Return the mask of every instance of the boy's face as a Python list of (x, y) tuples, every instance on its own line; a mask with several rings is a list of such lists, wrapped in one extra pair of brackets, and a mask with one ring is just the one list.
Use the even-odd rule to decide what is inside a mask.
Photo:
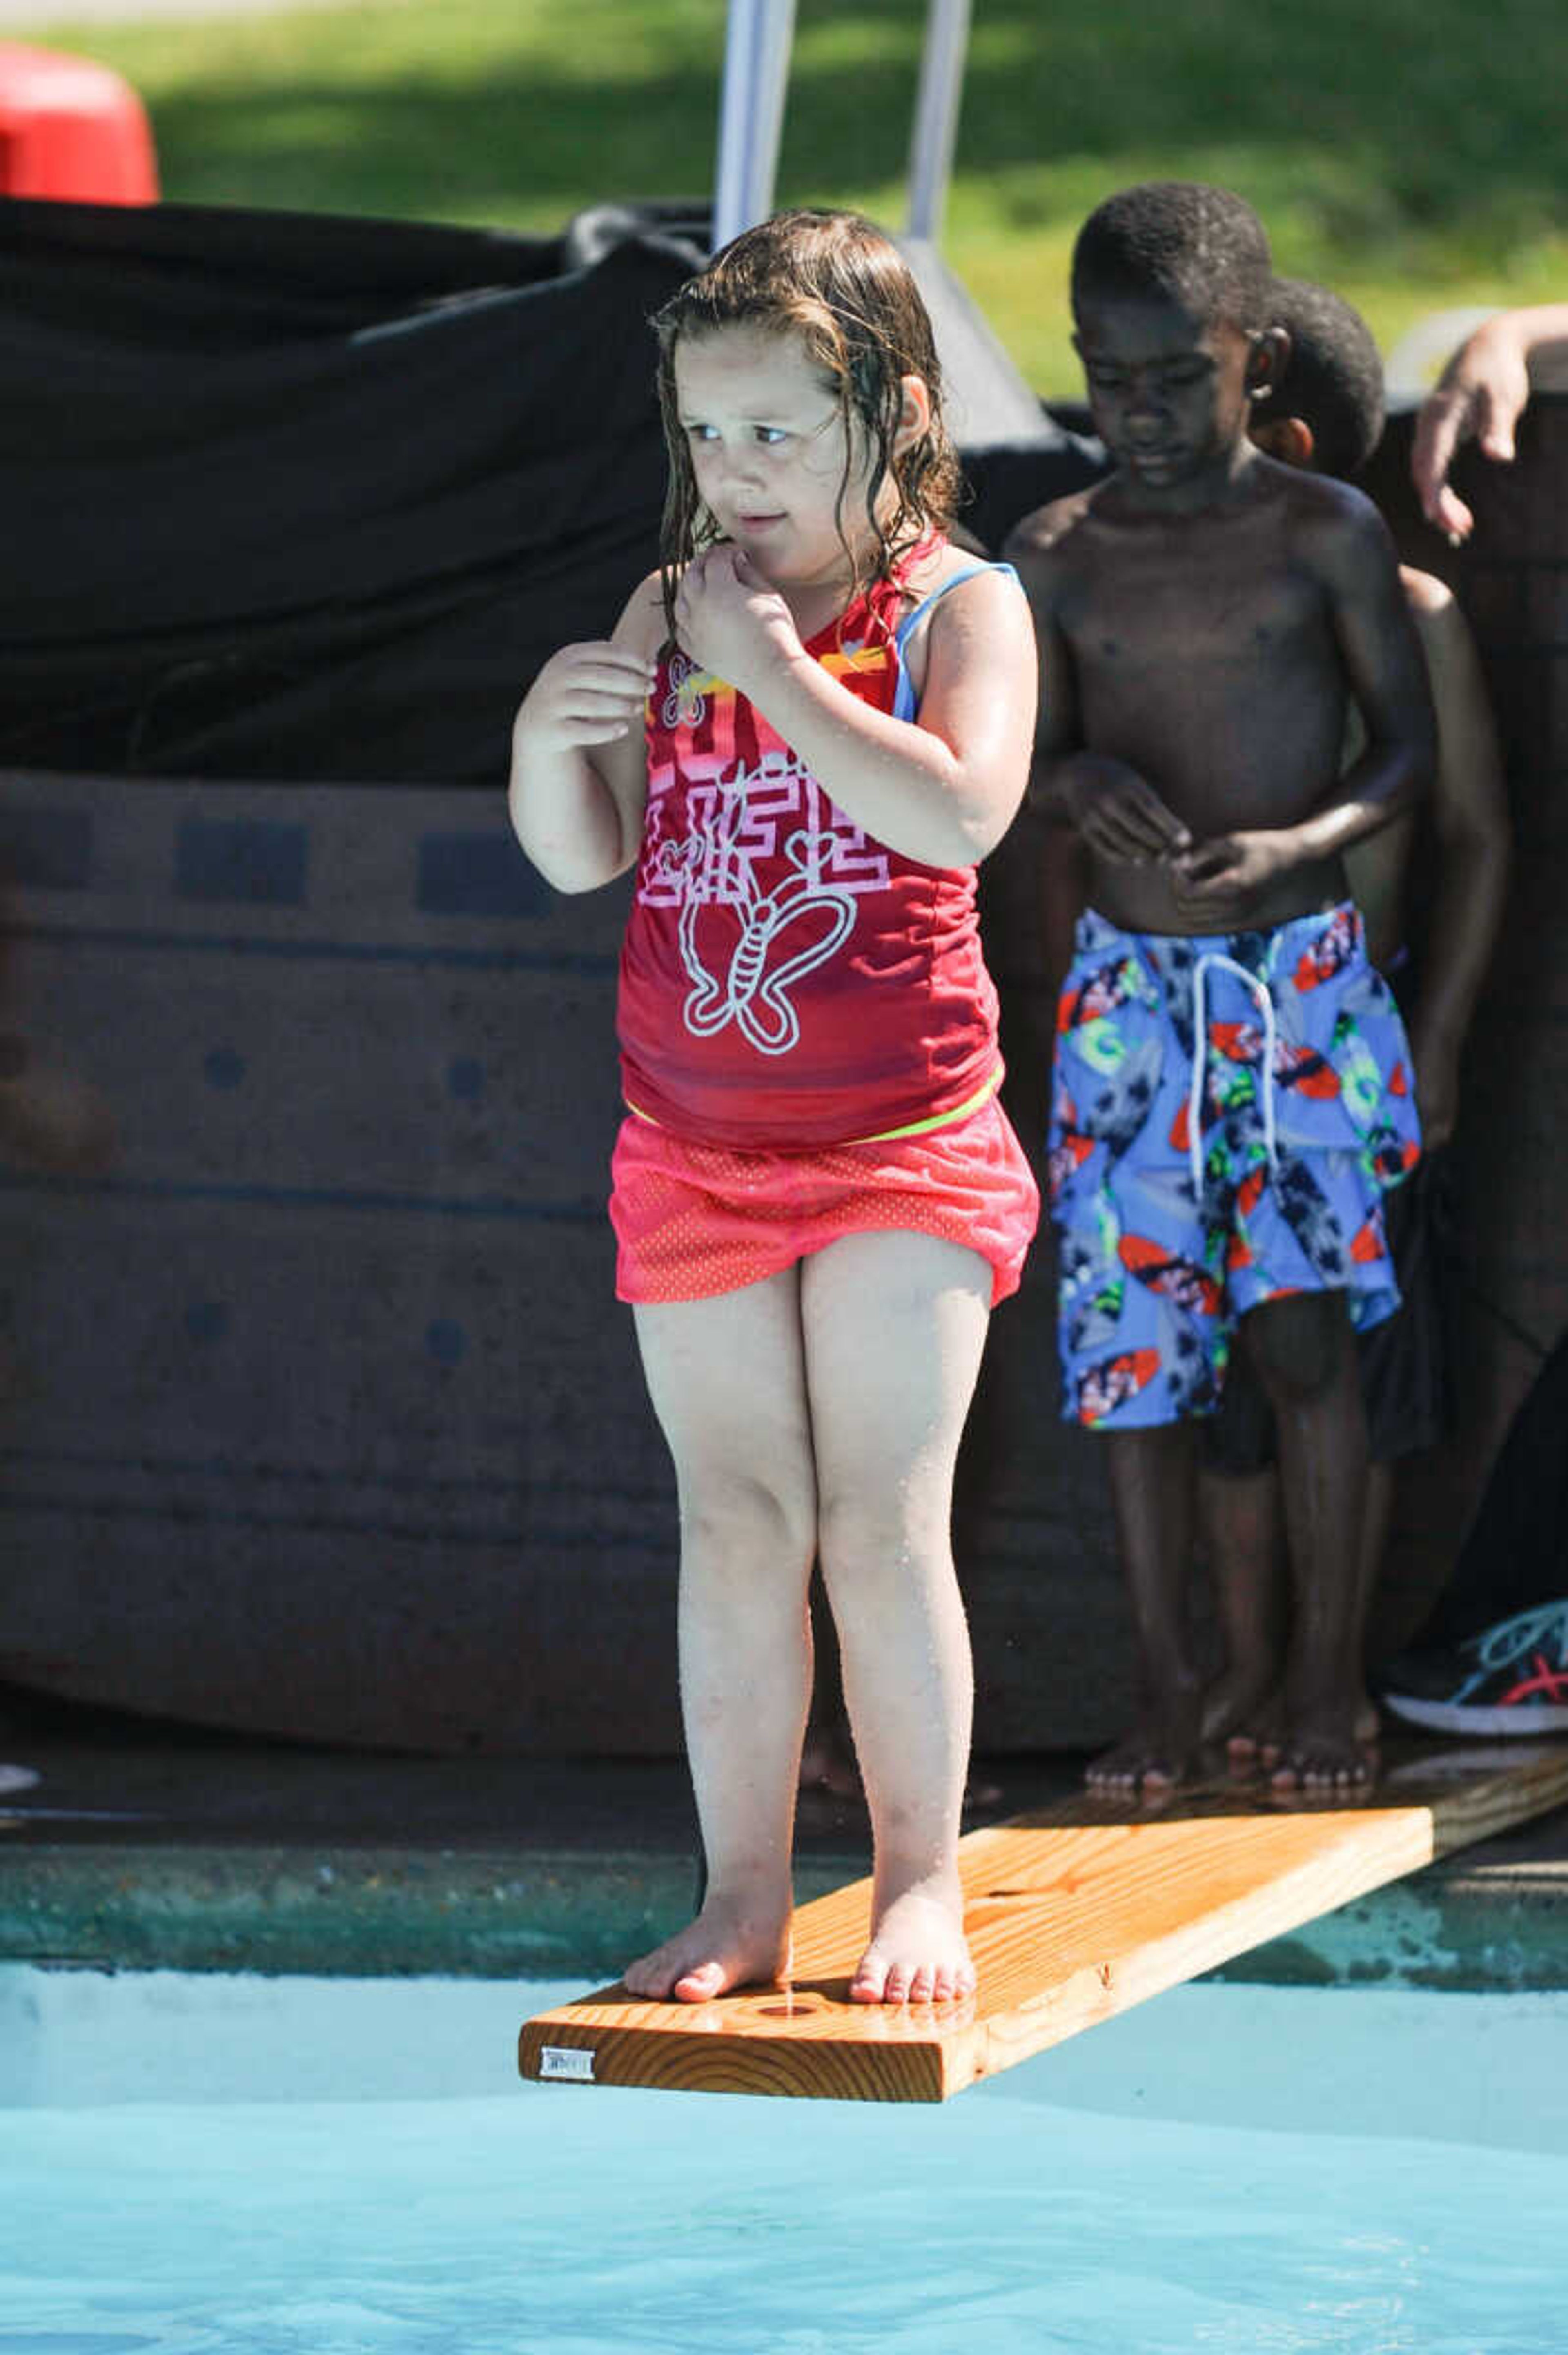
[(1074, 343), (1083, 363), (1093, 423), (1137, 503), (1162, 507), (1197, 506), (1226, 477), (1245, 441), (1251, 399), (1257, 373), (1254, 341), (1227, 321), (1200, 321), (1179, 304), (1161, 297), (1086, 297), (1078, 314)]

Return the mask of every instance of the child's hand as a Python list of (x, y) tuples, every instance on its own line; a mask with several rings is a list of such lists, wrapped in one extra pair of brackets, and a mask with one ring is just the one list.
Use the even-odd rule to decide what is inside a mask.
[(1184, 848), (1170, 858), (1169, 867), (1176, 902), (1185, 914), (1225, 915), (1243, 912), (1264, 887), (1298, 862), (1299, 857), (1285, 829), (1232, 832)]
[(517, 714), (515, 734), (542, 751), (582, 748), (620, 740), (641, 725), (645, 700), (657, 666), (610, 641), (575, 643), (560, 649), (543, 665)]
[(741, 550), (730, 542), (703, 550), (685, 570), (676, 601), (677, 631), (682, 647), (699, 666), (754, 699), (773, 657), (798, 652), (800, 641), (785, 600), (762, 578)]
[(1190, 833), (1143, 777), (1127, 763), (1113, 758), (1087, 753), (1077, 756), (1067, 800), (1072, 823), (1077, 833), (1098, 855), (1111, 860), (1137, 863), (1161, 858), (1190, 849)]
[(1531, 396), (1527, 347), (1512, 327), (1509, 314), (1486, 322), (1453, 355), (1434, 390), (1425, 398), (1417, 419), (1411, 456), (1412, 474), (1425, 517), (1456, 546), (1469, 536), (1475, 520), (1470, 509), (1447, 483), (1448, 469), (1461, 442), (1474, 437), (1488, 458), (1505, 464), (1514, 458), (1514, 428)]

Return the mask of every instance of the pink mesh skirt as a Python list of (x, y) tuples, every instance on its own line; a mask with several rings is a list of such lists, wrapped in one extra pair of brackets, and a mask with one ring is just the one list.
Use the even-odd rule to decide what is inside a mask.
[(999, 1103), (994, 1098), (960, 1122), (919, 1135), (800, 1150), (736, 1150), (686, 1141), (635, 1114), (623, 1123), (613, 1160), (610, 1212), (618, 1243), (616, 1295), (632, 1304), (654, 1304), (709, 1297), (763, 1280), (848, 1233), (899, 1230), (925, 1232), (972, 1248), (993, 1268), (992, 1305), (1016, 1290), (1039, 1216), (1039, 1193), (1027, 1159)]

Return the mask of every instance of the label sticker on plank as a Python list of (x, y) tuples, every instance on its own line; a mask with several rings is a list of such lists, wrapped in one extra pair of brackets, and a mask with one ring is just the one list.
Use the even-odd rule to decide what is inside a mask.
[(573, 2082), (592, 2083), (594, 2076), (594, 2056), (592, 2049), (558, 2047), (546, 2045), (539, 2050), (539, 2078)]

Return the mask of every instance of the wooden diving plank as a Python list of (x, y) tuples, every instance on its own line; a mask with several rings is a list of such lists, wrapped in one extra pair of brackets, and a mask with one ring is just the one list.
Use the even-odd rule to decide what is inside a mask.
[(870, 1880), (861, 1880), (800, 1909), (795, 1917), (793, 1973), (788, 1986), (754, 1987), (698, 2006), (645, 2001), (613, 1987), (529, 2019), (519, 2035), (519, 2067), (524, 2077), (645, 2087), (865, 2100), (939, 2101), (1146, 1998), (1462, 1848), (1568, 1801), (1568, 1745), (1509, 1742), (1481, 1749), (1451, 1745), (1390, 1753), (1388, 1772), (1366, 1797), (1282, 1800), (1261, 1785), (1208, 1785), (1158, 1811), (1083, 1797), (970, 1833), (959, 1843), (967, 1937), (978, 1969), (977, 1995), (957, 2005), (851, 2006), (847, 1987), (869, 1935)]

